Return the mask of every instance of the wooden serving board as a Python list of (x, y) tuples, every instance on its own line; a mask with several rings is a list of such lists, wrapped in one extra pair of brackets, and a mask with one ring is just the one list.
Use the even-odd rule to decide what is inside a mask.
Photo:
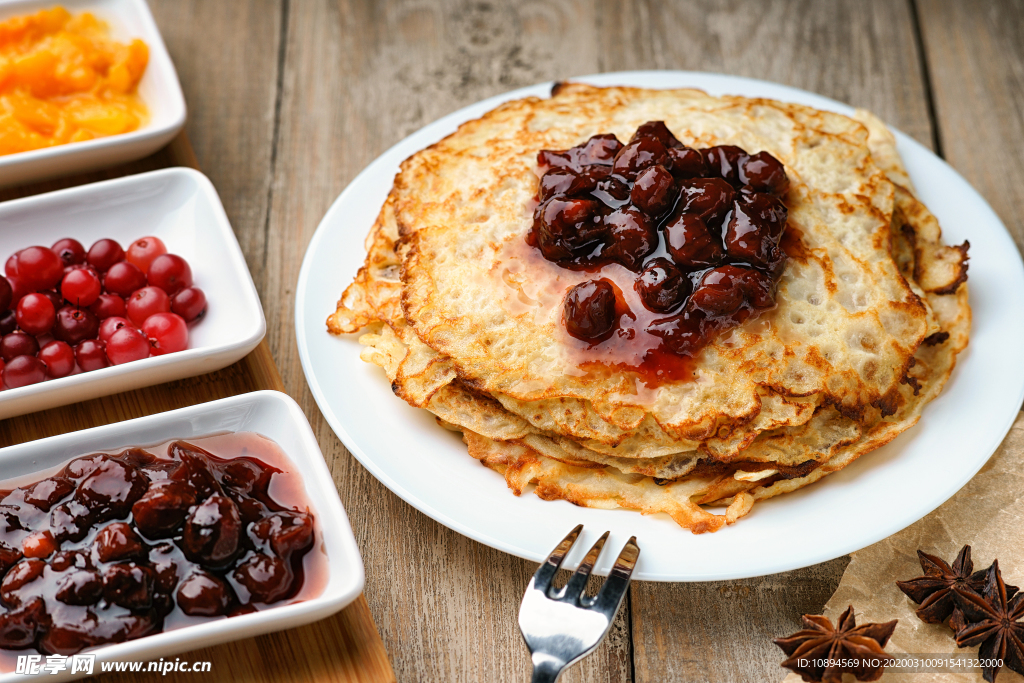
[[(278, 683), (336, 682), (341, 683), (380, 683), (396, 680), (365, 599), (361, 594), (354, 603), (332, 617), (301, 627), (182, 654), (181, 659), (189, 662), (208, 661), (212, 663), (210, 673), (202, 676), (202, 680)], [(0, 421), (0, 447), (171, 410), (257, 390), (269, 389), (284, 392), (284, 386), (265, 339), (254, 351), (240, 361), (217, 372)], [(198, 162), (184, 131), (164, 150), (144, 162), (141, 167), (185, 166), (198, 169)], [(103, 681), (198, 681), (195, 673), (152, 674), (109, 674)], [(110, 173), (82, 176), (70, 184), (80, 184), (109, 177)], [(122, 170), (142, 170), (137, 165)], [(3, 199), (15, 193), (5, 191)]]

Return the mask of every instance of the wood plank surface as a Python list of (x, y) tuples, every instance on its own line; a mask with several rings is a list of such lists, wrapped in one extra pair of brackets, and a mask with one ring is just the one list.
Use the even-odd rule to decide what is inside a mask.
[(943, 155), (990, 203), (1012, 234), (1019, 248), (1024, 248), (1024, 0), (983, 1), (943, 0), (917, 0), (926, 56), (933, 85), (934, 104)]

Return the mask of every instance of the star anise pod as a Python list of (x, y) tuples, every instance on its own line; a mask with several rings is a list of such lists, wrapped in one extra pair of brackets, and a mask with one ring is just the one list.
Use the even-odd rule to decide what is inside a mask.
[[(1010, 593), (1002, 578), (996, 560), (987, 571), (985, 584), (980, 595), (966, 594), (963, 598), (956, 617), (960, 627), (956, 635), (957, 646), (964, 648), (980, 644), (979, 659), (1000, 660), (1010, 669), (1024, 675), (1024, 622), (1024, 593)], [(999, 666), (983, 667), (983, 679), (992, 683), (1000, 670)]]
[(897, 586), (914, 602), (920, 605), (916, 612), (917, 616), (926, 623), (941, 624), (950, 616), (965, 594), (978, 595), (985, 584), (986, 570), (973, 571), (973, 562), (971, 558), (971, 546), (965, 544), (951, 566), (941, 559), (918, 550), (919, 561), (925, 575), (908, 581), (896, 581)]
[[(896, 627), (897, 619), (883, 624), (871, 623), (856, 627), (852, 605), (839, 618), (837, 628), (824, 616), (806, 615), (802, 617), (804, 629), (788, 637), (774, 640), (789, 658), (780, 665), (799, 674), (804, 681), (819, 683), (841, 683), (843, 673), (852, 673), (858, 681), (874, 681), (880, 679), (885, 665), (870, 666), (867, 660), (886, 661), (892, 659), (883, 649)], [(829, 660), (843, 660), (856, 662), (844, 667), (826, 666)]]

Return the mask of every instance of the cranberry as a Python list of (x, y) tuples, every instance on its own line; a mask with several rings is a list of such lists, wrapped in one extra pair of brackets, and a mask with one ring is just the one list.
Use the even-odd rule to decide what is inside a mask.
[(82, 342), (75, 347), (75, 356), (77, 364), (83, 371), (88, 372), (104, 368), (109, 366), (109, 361), (106, 355), (105, 344), (103, 341), (96, 339), (90, 339)]
[(690, 270), (708, 267), (721, 262), (725, 255), (718, 237), (712, 234), (701, 218), (696, 214), (683, 213), (672, 219), (665, 227), (666, 246), (676, 264), (685, 269)]
[(595, 342), (604, 340), (611, 336), (617, 322), (615, 289), (610, 281), (603, 279), (584, 281), (570, 289), (565, 298), (563, 310), (563, 321), (569, 334), (581, 340)]
[(535, 221), (537, 246), (548, 260), (564, 260), (583, 255), (585, 250), (600, 241), (604, 233), (604, 228), (600, 221), (601, 215), (601, 204), (595, 200), (553, 198), (538, 208), (539, 221)]
[(7, 279), (12, 289), (12, 304), (16, 304), (19, 300), (27, 294), (32, 292), (35, 290), (28, 283), (26, 279), (21, 277), (8, 275)]
[(43, 335), (50, 331), (54, 324), (56, 317), (56, 312), (52, 303), (45, 295), (37, 293), (26, 294), (18, 303), (16, 310), (16, 319), (19, 326), (26, 332), (33, 335)]
[(99, 573), (93, 570), (85, 569), (74, 569), (63, 576), (58, 582), (56, 596), (57, 600), (68, 605), (83, 606), (95, 604), (103, 595), (103, 579)]
[(42, 576), (46, 563), (39, 559), (32, 558), (22, 560), (13, 566), (6, 574), (0, 584), (0, 600), (9, 607), (18, 607), (22, 602), (21, 590)]
[(144, 334), (134, 327), (123, 327), (112, 334), (106, 345), (106, 355), (112, 365), (118, 365), (143, 359), (150, 355), (151, 346)]
[(691, 303), (710, 315), (725, 316), (735, 313), (746, 303), (750, 303), (756, 308), (768, 308), (774, 303), (771, 291), (771, 282), (768, 276), (755, 270), (731, 265), (727, 265), (712, 270), (705, 274), (700, 283), (691, 296)]
[(770, 269), (782, 259), (782, 253), (777, 244), (785, 225), (787, 213), (784, 205), (776, 198), (764, 193), (755, 193), (748, 195), (742, 195), (734, 202), (734, 208), (725, 233), (725, 246), (729, 255), (761, 268)]
[(666, 258), (657, 258), (648, 263), (636, 281), (634, 286), (645, 306), (650, 310), (663, 313), (672, 310), (681, 304), (692, 291), (692, 282)]
[(159, 287), (147, 286), (138, 290), (131, 295), (127, 301), (127, 316), (137, 326), (141, 326), (144, 321), (153, 314), (170, 311), (170, 300), (167, 293)]
[(735, 196), (735, 190), (726, 181), (716, 178), (702, 178), (681, 181), (681, 211), (688, 213), (694, 213), (700, 216), (708, 227), (717, 229), (721, 227), (726, 215), (732, 207)]
[(235, 601), (233, 592), (227, 582), (215, 575), (201, 569), (195, 569), (181, 583), (177, 589), (176, 598), (177, 605), (186, 615), (207, 617), (222, 616), (227, 614)]
[(577, 171), (588, 165), (611, 165), (616, 155), (622, 147), (621, 143), (614, 135), (608, 134), (594, 135), (585, 143), (563, 152), (544, 150), (538, 154), (538, 162), (541, 166), (552, 167), (567, 167)]
[(29, 648), (35, 644), (39, 630), (46, 624), (46, 608), (44, 599), (40, 597), (34, 597), (21, 607), (15, 610), (0, 615), (0, 648), (8, 650), (19, 650)]
[(10, 255), (5, 263), (5, 275), (9, 278), (18, 276), (18, 258), (20, 251)]
[(676, 147), (681, 147), (682, 143), (671, 133), (663, 121), (649, 121), (639, 126), (630, 140), (631, 143), (643, 137), (654, 138), (667, 148)]
[(5, 385), (12, 389), (39, 383), (45, 380), (47, 369), (45, 364), (34, 356), (23, 355), (6, 362), (2, 375)]
[(53, 327), (53, 335), (56, 339), (66, 342), (71, 345), (76, 345), (88, 339), (94, 339), (98, 336), (99, 322), (95, 315), (87, 309), (82, 309), (71, 306), (65, 306), (57, 312), (55, 325)]
[(9, 334), (17, 329), (16, 313), (12, 310), (8, 310), (0, 314), (0, 335), (5, 335)]
[(176, 314), (172, 313), (159, 313), (149, 317), (143, 324), (142, 331), (149, 341), (152, 354), (156, 356), (183, 351), (188, 347), (188, 330), (185, 320)]
[(25, 502), (45, 512), (49, 512), (54, 505), (71, 493), (74, 489), (74, 484), (67, 479), (60, 477), (51, 477), (35, 483), (25, 489), (24, 498)]
[(59, 542), (67, 540), (75, 542), (82, 540), (88, 532), (93, 522), (94, 515), (90, 509), (78, 501), (72, 500), (57, 505), (52, 509), (50, 517), (50, 527), (55, 539)]
[(103, 573), (103, 597), (109, 602), (130, 609), (144, 609), (151, 606), (153, 598), (153, 591), (155, 578), (153, 570), (148, 567), (129, 562), (112, 564), (106, 567)]
[(98, 331), (98, 338), (105, 343), (109, 342), (114, 333), (121, 329), (126, 327), (130, 328), (134, 327), (130, 321), (122, 317), (115, 317), (107, 318), (100, 323)]
[(191, 323), (200, 319), (205, 315), (207, 308), (207, 301), (205, 295), (202, 290), (196, 287), (190, 287), (180, 291), (171, 298), (171, 312), (181, 316), (187, 323)]
[(123, 260), (111, 266), (104, 277), (103, 283), (106, 290), (111, 293), (125, 297), (147, 285), (147, 276), (139, 267)]
[(63, 238), (52, 245), (51, 250), (59, 256), (65, 266), (78, 265), (86, 262), (87, 253), (82, 244), (76, 240), (71, 238)]
[(240, 515), (236, 505), (230, 498), (219, 494), (214, 494), (192, 511), (186, 521), (182, 536), (182, 548), (187, 558), (195, 562), (210, 568), (222, 567), (234, 559), (238, 551), (241, 529)]
[(75, 493), (75, 500), (86, 506), (103, 519), (125, 518), (134, 504), (148, 489), (148, 481), (145, 475), (138, 469), (118, 460), (108, 458), (102, 462), (79, 483)]
[(163, 242), (159, 238), (152, 236), (147, 236), (134, 241), (129, 247), (126, 253), (126, 258), (127, 262), (137, 267), (144, 273), (148, 272), (149, 266), (156, 257), (161, 255), (167, 253), (167, 249)]
[(101, 296), (102, 288), (99, 278), (88, 269), (76, 268), (66, 274), (61, 284), (61, 293), (63, 298), (77, 307), (89, 307)]
[(8, 280), (4, 277), (0, 275), (0, 311), (8, 310), (11, 306), (13, 302), (13, 290)]
[(167, 294), (171, 295), (182, 289), (192, 286), (193, 282), (191, 270), (187, 262), (182, 257), (172, 254), (163, 254), (156, 257), (151, 263), (147, 272), (148, 284), (163, 289)]
[(103, 293), (99, 296), (89, 309), (98, 319), (103, 320), (112, 317), (125, 317), (127, 314), (127, 307), (124, 299), (114, 294)]
[(279, 558), (259, 553), (253, 555), (244, 561), (235, 571), (233, 575), (234, 579), (248, 590), (253, 601), (269, 604), (287, 598), (292, 588), (293, 576), (288, 566)]
[(749, 156), (742, 148), (731, 145), (713, 146), (702, 151), (706, 165), (712, 175), (720, 177), (736, 185), (743, 184), (740, 178), (740, 168)]
[(740, 167), (739, 177), (742, 182), (749, 185), (756, 191), (769, 193), (779, 196), (785, 194), (789, 185), (789, 180), (782, 163), (768, 152), (762, 151), (746, 159)]
[(35, 338), (19, 330), (6, 335), (0, 340), (0, 356), (5, 362), (9, 362), (15, 358), (23, 356), (34, 356), (38, 351), (38, 343)]
[(632, 203), (651, 217), (657, 217), (665, 213), (672, 208), (679, 195), (676, 189), (673, 176), (664, 166), (656, 165), (647, 168), (637, 175), (631, 194)]
[(87, 255), (87, 261), (98, 273), (103, 273), (116, 263), (123, 260), (125, 255), (123, 249), (116, 241), (109, 239), (101, 239), (94, 243), (90, 248)]
[(31, 289), (36, 290), (50, 289), (56, 286), (63, 276), (63, 263), (58, 255), (48, 248), (39, 246), (33, 246), (19, 252), (17, 256), (17, 276), (25, 280), (26, 285)]
[(24, 557), (31, 558), (45, 559), (56, 551), (58, 547), (50, 531), (47, 530), (33, 532), (27, 535), (22, 541), (22, 550)]
[(640, 171), (650, 166), (659, 165), (668, 167), (672, 164), (667, 151), (662, 143), (653, 138), (645, 137), (629, 143), (620, 150), (616, 156), (613, 167), (614, 173), (630, 181), (634, 180)]
[(132, 528), (126, 522), (114, 522), (101, 529), (97, 534), (93, 544), (96, 555), (100, 562), (107, 562), (131, 559), (142, 559), (147, 553), (142, 541)]
[(681, 147), (677, 148), (673, 147), (668, 149), (668, 153), (671, 160), (671, 171), (676, 178), (682, 179), (700, 177), (706, 174), (707, 170), (703, 156), (700, 152), (694, 149), (686, 147)]
[(59, 572), (63, 572), (73, 568), (81, 569), (92, 568), (93, 564), (87, 555), (82, 550), (62, 550), (54, 554), (49, 563), (53, 570)]
[(602, 257), (617, 261), (630, 270), (637, 271), (642, 267), (643, 260), (658, 247), (658, 237), (654, 225), (648, 217), (632, 206), (627, 206), (614, 211), (603, 219), (608, 232), (606, 246), (602, 252)]
[(270, 550), (279, 557), (288, 558), (294, 553), (299, 553), (308, 549), (313, 541), (313, 529), (312, 518), (307, 514), (295, 512), (279, 512), (266, 516), (251, 526), (251, 535), (263, 542), (264, 548)]
[(133, 506), (132, 511), (133, 519), (138, 529), (147, 537), (153, 539), (168, 538), (176, 535), (183, 525), (190, 508), (196, 501), (195, 495), (191, 486), (184, 482), (171, 480), (154, 482), (147, 491)]

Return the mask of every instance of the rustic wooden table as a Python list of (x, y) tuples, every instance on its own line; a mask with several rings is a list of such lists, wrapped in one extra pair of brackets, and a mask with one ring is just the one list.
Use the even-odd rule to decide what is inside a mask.
[[(1024, 242), (1024, 1), (896, 0), (634, 2), (602, 1), (282, 0), (149, 0), (177, 67), (189, 106), (188, 131), (203, 169), (220, 191), (267, 312), (269, 345), (288, 392), (302, 404), (318, 436), (356, 533), (367, 568), (366, 598), (398, 681), (527, 681), (530, 660), (516, 628), (518, 601), (534, 565), (470, 541), (419, 513), (382, 486), (355, 461), (326, 424), (308, 391), (298, 359), (293, 328), (294, 289), (305, 248), (327, 207), (360, 170), (384, 150), (428, 122), (479, 99), (536, 82), (611, 70), (680, 69), (738, 74), (797, 86), (870, 110), (942, 155), (988, 199), (1018, 241)], [(608, 639), (596, 653), (566, 673), (563, 681), (781, 681), (780, 656), (771, 639), (796, 629), (800, 614), (820, 611), (848, 562), (842, 558), (802, 570), (750, 580), (697, 584), (636, 583)], [(132, 172), (164, 164), (146, 160), (129, 168)], [(17, 194), (72, 184), (63, 181), (30, 188)]]

